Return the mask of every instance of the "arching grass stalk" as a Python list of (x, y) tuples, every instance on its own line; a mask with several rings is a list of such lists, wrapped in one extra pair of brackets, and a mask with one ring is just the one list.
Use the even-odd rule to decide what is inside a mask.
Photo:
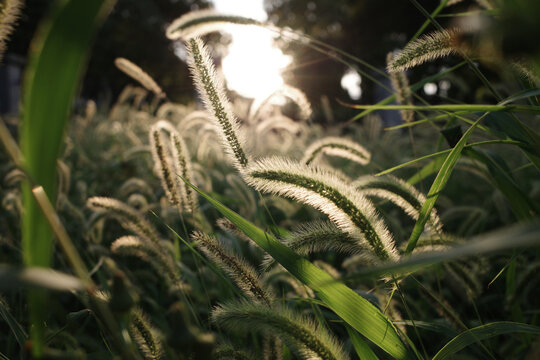
[(362, 165), (365, 165), (369, 163), (371, 159), (371, 153), (363, 147), (355, 142), (337, 137), (326, 137), (311, 144), (306, 150), (303, 158), (301, 162), (308, 165), (317, 159), (317, 157), (324, 153), (324, 154), (342, 157), (358, 163)]
[(452, 54), (459, 54), (463, 52), (459, 45), (460, 30), (456, 29), (450, 29), (433, 32), (425, 35), (406, 45), (405, 48), (394, 55), (388, 65), (387, 69), (389, 73), (399, 72), (426, 62)]
[(304, 318), (283, 307), (275, 307), (271, 309), (260, 304), (245, 302), (232, 302), (224, 304), (214, 310), (212, 314), (212, 321), (229, 330), (241, 331), (245, 333), (256, 331), (277, 334), (286, 345), (298, 356), (303, 359), (318, 359), (331, 360), (348, 359), (340, 344), (322, 327), (317, 325), (312, 321)]
[(115, 254), (126, 256), (126, 255), (138, 257), (151, 265), (157, 273), (163, 276), (168, 286), (172, 288), (176, 287), (178, 288), (182, 287), (180, 279), (180, 275), (174, 263), (171, 258), (164, 255), (167, 252), (161, 247), (157, 247), (138, 237), (134, 236), (123, 236), (114, 241), (111, 245), (111, 251)]
[(202, 98), (207, 109), (212, 115), (226, 151), (234, 166), (239, 170), (243, 169), (248, 163), (248, 157), (244, 151), (244, 146), (245, 140), (241, 133), (238, 122), (232, 111), (230, 102), (226, 96), (222, 81), (217, 75), (209, 53), (202, 41), (198, 38), (193, 38), (188, 41), (187, 46), (189, 53), (189, 66), (197, 89)]
[(165, 97), (165, 94), (154, 79), (144, 71), (138, 66), (129, 60), (124, 58), (116, 58), (114, 62), (116, 67), (130, 77), (138, 82), (148, 90), (153, 92), (156, 96), (161, 97)]
[(377, 258), (383, 261), (397, 260), (398, 256), (394, 246), (394, 240), (384, 224), (379, 218), (376, 211), (371, 202), (325, 169), (311, 167), (285, 159), (276, 157), (257, 161), (244, 171), (244, 175), (247, 182), (258, 190), (289, 197), (312, 206), (326, 214), (340, 229), (366, 244)]
[(137, 210), (118, 200), (113, 198), (103, 197), (92, 197), (87, 200), (87, 206), (94, 210), (103, 210), (119, 221), (122, 226), (139, 236), (149, 240), (158, 246), (160, 246), (159, 242), (159, 238), (155, 229)]

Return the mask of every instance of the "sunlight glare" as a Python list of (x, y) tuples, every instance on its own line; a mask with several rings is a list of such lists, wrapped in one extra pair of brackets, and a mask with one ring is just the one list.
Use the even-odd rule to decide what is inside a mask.
[[(290, 56), (284, 55), (280, 49), (274, 46), (272, 34), (268, 30), (257, 28), (240, 28), (231, 30), (232, 41), (228, 48), (228, 52), (222, 61), (222, 69), (228, 88), (247, 98), (263, 99), (276, 91), (283, 85), (282, 70), (290, 64), (292, 60)], [(233, 1), (223, 0), (213, 0), (216, 10), (225, 13), (250, 17), (259, 20), (265, 20), (267, 17), (262, 0), (237, 0)]]
[(352, 100), (359, 100), (362, 94), (361, 83), (361, 76), (357, 72), (352, 69), (348, 69), (342, 77), (341, 80), (341, 87), (348, 92), (349, 96)]

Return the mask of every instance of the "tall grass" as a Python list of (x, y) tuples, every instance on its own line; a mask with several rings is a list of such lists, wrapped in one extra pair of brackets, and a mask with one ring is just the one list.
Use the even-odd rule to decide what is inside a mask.
[[(533, 290), (537, 280), (539, 234), (536, 180), (539, 157), (537, 88), (521, 90), (499, 79), (495, 84), (484, 75), (483, 63), (471, 58), (483, 50), (464, 42), (461, 29), (444, 30), (436, 20), (448, 0), (429, 13), (415, 0), (410, 1), (428, 20), (402, 50), (388, 58), (388, 74), (339, 49), (299, 33), (254, 20), (207, 11), (190, 13), (173, 22), (166, 32), (170, 38), (183, 40), (189, 53), (188, 65), (205, 110), (195, 105), (169, 102), (157, 81), (127, 59), (117, 58), (117, 67), (145, 88), (127, 87), (107, 115), (90, 102), (84, 115), (75, 115), (66, 135), (74, 148), (60, 162), (61, 186), (57, 186), (56, 169), (66, 124), (91, 35), (113, 2), (61, 2), (39, 33), (26, 77), (20, 151), (4, 125), (0, 127), (0, 137), (14, 163), (1, 164), (7, 169), (0, 192), (7, 219), (22, 219), (21, 225), (1, 219), (1, 243), (10, 255), (22, 250), (24, 269), (0, 268), (0, 290), (36, 286), (28, 289), (28, 321), (25, 312), (9, 306), (21, 301), (15, 293), (0, 299), (0, 318), (8, 324), (9, 334), (1, 342), (10, 357), (23, 356), (30, 343), (34, 358), (88, 356), (157, 359), (260, 358), (271, 359), (348, 359), (354, 354), (361, 358), (442, 359), (467, 353), (469, 357), (507, 358), (535, 356), (531, 337), (540, 333), (536, 317), (538, 303)], [(376, 105), (350, 105), (361, 112), (339, 130), (307, 122), (314, 107), (300, 90), (287, 85), (279, 91), (299, 107), (296, 115), (287, 116), (268, 99), (262, 102), (231, 102), (201, 35), (231, 26), (261, 26), (320, 51), (334, 50), (332, 55), (394, 93)], [(466, 63), (496, 103), (445, 103), (433, 106), (417, 91), (427, 82), (460, 77)], [(405, 70), (412, 71), (443, 56), (454, 56), (455, 66), (410, 85)], [(375, 110), (401, 109), (405, 124), (384, 130)], [(58, 55), (69, 39), (73, 52), (62, 58), (68, 66), (59, 68)], [(46, 99), (44, 95), (53, 78), (59, 90)], [(392, 89), (374, 79), (373, 72), (391, 81)], [(118, 171), (118, 163), (131, 169), (129, 179)], [(430, 163), (416, 170), (408, 166), (430, 159)], [(54, 254), (56, 267), (75, 276), (50, 270)], [(57, 237), (60, 251), (53, 252), (52, 233)], [(47, 300), (48, 290), (65, 292)], [(47, 303), (62, 309), (46, 314)], [(423, 35), (429, 22), (438, 30)], [(502, 57), (498, 63), (507, 64), (514, 60)], [(400, 131), (408, 126), (409, 138)], [(396, 98), (400, 105), (387, 105)]]

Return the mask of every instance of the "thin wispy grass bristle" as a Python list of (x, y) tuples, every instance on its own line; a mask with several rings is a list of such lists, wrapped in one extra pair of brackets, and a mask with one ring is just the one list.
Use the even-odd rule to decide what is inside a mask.
[(397, 260), (398, 256), (392, 236), (377, 214), (376, 210), (369, 200), (357, 192), (354, 188), (343, 182), (330, 172), (324, 169), (305, 165), (287, 159), (274, 157), (260, 160), (250, 165), (243, 174), (247, 183), (260, 191), (288, 197), (312, 206), (329, 216), (329, 219), (343, 231), (365, 243), (380, 261)]
[(241, 331), (248, 334), (253, 331), (275, 334), (284, 342), (295, 355), (302, 359), (321, 359), (328, 360), (349, 359), (336, 339), (325, 329), (314, 322), (298, 315), (285, 307), (278, 307), (270, 308), (253, 303), (242, 301), (244, 302), (231, 302), (221, 305), (212, 312), (212, 321), (220, 326), (232, 331)]
[(201, 232), (194, 232), (191, 237), (195, 242), (196, 246), (210, 259), (227, 273), (242, 291), (251, 299), (269, 306), (272, 302), (272, 297), (264, 288), (256, 271), (246, 261), (228, 250), (213, 237), (207, 235)]
[[(412, 94), (409, 86), (409, 82), (407, 77), (404, 71), (396, 71), (394, 72), (390, 72), (390, 78), (393, 90), (394, 90), (397, 102), (402, 105), (413, 105)], [(407, 123), (414, 121), (414, 111), (410, 110), (400, 110), (400, 113), (404, 122)], [(389, 66), (393, 58), (393, 52), (389, 52), (387, 55), (387, 66)]]
[(87, 206), (92, 209), (105, 211), (119, 221), (123, 227), (131, 231), (137, 235), (150, 241), (159, 246), (159, 238), (155, 229), (137, 210), (129, 206), (123, 202), (113, 198), (103, 197), (92, 197), (87, 200)]
[(232, 111), (232, 107), (225, 93), (223, 82), (217, 75), (214, 65), (207, 49), (203, 42), (198, 38), (193, 38), (188, 41), (187, 46), (189, 54), (188, 64), (197, 89), (204, 103), (207, 110), (212, 116), (226, 151), (234, 166), (239, 170), (245, 167), (248, 163), (248, 157), (244, 151), (245, 138), (241, 132), (238, 121)]
[(166, 35), (170, 40), (182, 39), (186, 41), (196, 37), (202, 36), (210, 32), (226, 30), (229, 25), (262, 25), (262, 23), (256, 20), (244, 17), (219, 13), (212, 9), (204, 9), (206, 10), (192, 11), (173, 21), (166, 30)]
[(341, 157), (353, 161), (362, 165), (365, 165), (369, 163), (371, 159), (371, 153), (366, 149), (360, 145), (352, 141), (337, 137), (326, 137), (315, 142), (308, 147), (305, 151), (304, 156), (301, 162), (308, 165), (315, 161), (320, 155), (324, 154)]
[(398, 52), (393, 56), (392, 60), (388, 65), (387, 69), (389, 73), (404, 71), (409, 68), (419, 65), (426, 62), (452, 54), (460, 54), (463, 50), (459, 46), (460, 31), (456, 29), (447, 29), (449, 30), (436, 31), (421, 37), (406, 45), (404, 49)]
[(130, 77), (138, 82), (149, 91), (153, 92), (156, 96), (161, 97), (166, 96), (155, 80), (138, 66), (129, 60), (124, 58), (116, 58), (114, 62), (116, 67)]
[[(407, 215), (416, 220), (426, 199), (424, 195), (411, 185), (404, 181), (392, 175), (386, 175), (381, 177), (369, 176), (363, 176), (350, 184), (362, 194), (369, 197), (376, 197), (388, 200), (403, 210)], [(436, 210), (432, 209), (427, 225), (428, 229), (434, 233), (442, 234), (442, 224)]]
[(22, 9), (24, 5), (24, 2), (20, 0), (5, 0), (0, 6), (0, 63), (2, 60), (5, 52), (7, 48), (7, 43), (9, 38), (13, 31)]

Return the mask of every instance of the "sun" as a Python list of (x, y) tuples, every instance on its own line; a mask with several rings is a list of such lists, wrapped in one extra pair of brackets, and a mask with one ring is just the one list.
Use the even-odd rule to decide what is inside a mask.
[[(228, 89), (234, 91), (243, 97), (261, 100), (278, 90), (283, 84), (282, 72), (292, 61), (291, 56), (285, 55), (280, 49), (275, 46), (273, 35), (269, 30), (253, 27), (248, 29), (238, 29), (232, 28), (230, 32), (232, 40), (228, 48), (227, 54), (222, 60), (222, 70)], [(224, 1), (214, 0), (216, 10), (226, 13), (245, 16), (261, 20), (266, 20), (266, 14), (261, 1), (253, 0)]]

